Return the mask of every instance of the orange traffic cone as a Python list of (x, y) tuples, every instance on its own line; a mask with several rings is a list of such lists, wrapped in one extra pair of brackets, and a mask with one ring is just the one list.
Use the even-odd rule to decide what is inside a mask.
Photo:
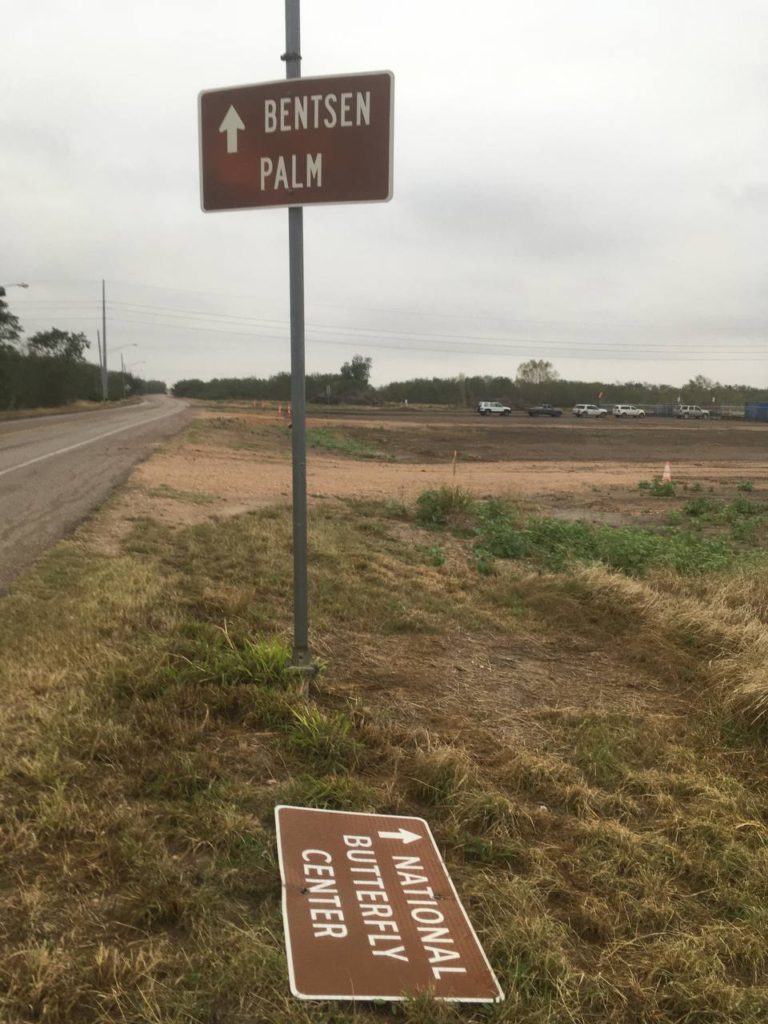
[(672, 475), (670, 461), (666, 461), (662, 477), (662, 483), (672, 483)]

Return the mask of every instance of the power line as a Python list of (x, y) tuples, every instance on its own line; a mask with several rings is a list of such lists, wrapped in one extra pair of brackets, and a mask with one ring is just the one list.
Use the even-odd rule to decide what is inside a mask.
[[(561, 358), (604, 359), (640, 362), (650, 358), (673, 362), (686, 362), (693, 358), (722, 361), (764, 358), (764, 353), (749, 346), (763, 346), (763, 340), (738, 339), (739, 348), (721, 340), (685, 339), (664, 344), (638, 345), (636, 351), (628, 352), (617, 340), (524, 338), (503, 339), (496, 335), (458, 334), (439, 332), (415, 332), (376, 327), (358, 327), (344, 324), (308, 323), (311, 332), (333, 332), (333, 338), (315, 337), (315, 343), (344, 346), (365, 346), (381, 349), (485, 355), (530, 355), (531, 351)], [(240, 314), (114, 300), (109, 306), (119, 311), (154, 317), (150, 320), (111, 316), (109, 321), (157, 328), (245, 336), (263, 340), (284, 340), (285, 334), (230, 330), (236, 326), (264, 328), (288, 332), (287, 321)], [(76, 321), (98, 317), (100, 310), (96, 300), (37, 300), (24, 304), (23, 308), (51, 306), (44, 316), (26, 317), (33, 322)], [(88, 312), (78, 315), (74, 313), (74, 308), (84, 308)], [(576, 322), (571, 325), (584, 328), (589, 325)], [(59, 314), (57, 308), (66, 308)]]
[[(492, 346), (504, 352), (514, 345), (547, 349), (551, 354), (584, 356), (587, 351), (599, 357), (640, 360), (644, 356), (671, 359), (670, 346), (644, 345), (640, 355), (628, 356), (615, 340), (592, 339), (588, 341), (539, 338), (512, 339), (506, 340), (493, 336), (397, 331), (384, 328), (364, 328), (338, 324), (311, 323), (307, 326), (314, 331), (321, 331), (355, 337), (366, 343), (386, 347), (381, 336), (405, 341), (410, 348), (419, 348), (423, 351), (442, 351), (434, 347), (421, 347), (414, 344), (416, 340), (445, 343), (445, 351), (455, 351), (457, 342), (465, 352), (482, 351), (484, 346)], [(232, 326), (255, 326), (288, 330), (288, 325), (285, 321), (233, 314), (221, 314), (170, 307), (158, 307), (141, 304), (113, 302), (112, 306), (124, 307), (125, 311), (164, 318), (149, 320), (137, 320), (124, 317), (108, 317), (113, 322), (133, 323), (162, 328), (173, 327), (194, 331), (206, 331), (222, 334), (249, 334), (226, 329)], [(714, 343), (692, 339), (672, 343), (676, 349), (691, 348), (685, 356), (713, 356), (719, 353), (726, 355), (753, 354), (751, 349), (736, 348), (721, 341)], [(51, 313), (44, 317), (32, 317), (26, 319), (38, 322), (54, 319), (63, 320), (81, 320), (82, 317), (67, 312), (61, 315)], [(186, 321), (191, 319), (210, 322), (214, 326), (200, 326), (193, 324), (164, 322), (176, 320)], [(748, 346), (750, 342), (740, 339), (739, 346)], [(759, 359), (764, 354), (756, 350), (753, 355)], [(98, 316), (95, 306), (91, 316)], [(763, 345), (763, 341), (755, 341), (755, 345)]]
[[(468, 346), (450, 342), (450, 347), (411, 342), (405, 337), (401, 342), (368, 339), (364, 342), (369, 348), (398, 351), (417, 351), (456, 355), (505, 355), (517, 357), (528, 356), (533, 349), (558, 358), (609, 359), (644, 362), (647, 356), (618, 352), (614, 353), (596, 352), (588, 348), (578, 350), (558, 349), (550, 343), (519, 339), (515, 343), (491, 344), (482, 341), (477, 345)], [(117, 317), (110, 317), (109, 322), (181, 331), (245, 337), (254, 340), (275, 340), (287, 342), (287, 334), (268, 334), (180, 324), (171, 324)], [(350, 340), (312, 336), (310, 340), (316, 344), (360, 348), (360, 339)], [(709, 362), (726, 362), (735, 360), (752, 361), (761, 357), (759, 353), (729, 351), (729, 357), (706, 357)], [(670, 362), (690, 362), (691, 355), (676, 357), (665, 351), (653, 357)]]
[[(566, 326), (589, 330), (616, 330), (629, 329), (635, 332), (658, 329), (659, 325), (646, 325), (621, 321), (593, 321), (581, 319), (557, 320), (541, 320), (533, 318), (519, 318), (489, 317), (478, 315), (461, 315), (441, 313), (436, 311), (432, 314), (417, 314), (388, 307), (380, 310), (372, 310), (387, 315), (415, 315), (458, 320), (466, 319), (485, 320), (490, 322), (541, 326)], [(207, 319), (224, 320), (241, 320), (262, 323), (287, 323), (284, 319), (259, 317), (252, 314), (237, 314), (181, 307), (112, 300), (109, 306), (156, 312), (162, 315), (179, 314), (191, 317), (200, 316)], [(100, 310), (100, 305), (94, 300), (27, 300), (18, 305), (21, 315), (25, 309), (43, 306), (69, 306), (92, 307)], [(730, 321), (726, 328), (730, 330), (768, 332), (768, 324), (750, 322), (746, 324)], [(347, 325), (331, 324), (315, 324), (319, 326), (340, 329), (383, 332), (413, 335), (408, 329), (393, 332), (385, 328), (352, 328)], [(459, 335), (431, 332), (417, 332), (420, 336), (455, 337), (467, 337), (465, 332)], [(679, 331), (685, 329), (685, 325), (676, 324), (665, 329)], [(354, 308), (347, 306), (330, 306), (330, 308)], [(488, 335), (469, 335), (488, 339)], [(687, 329), (702, 329), (698, 324)], [(198, 290), (190, 294), (201, 294)]]
[[(284, 319), (259, 317), (252, 314), (236, 314), (180, 307), (159, 306), (152, 304), (125, 302), (121, 300), (113, 300), (109, 306), (154, 313), (161, 316), (174, 317), (182, 316), (188, 318), (200, 317), (204, 319), (226, 322), (231, 320), (251, 322), (261, 324), (288, 324)], [(483, 340), (499, 340), (498, 335), (450, 334), (443, 332), (413, 332), (406, 329), (396, 330), (378, 327), (355, 327), (345, 324), (330, 324), (317, 322), (314, 326), (327, 329), (390, 334), (410, 337), (467, 338), (477, 337)], [(594, 329), (595, 325), (586, 321), (572, 320), (566, 322), (569, 326), (588, 330)], [(518, 319), (508, 321), (512, 323), (541, 325), (554, 322)], [(89, 306), (88, 300), (68, 302), (50, 303), (55, 306), (68, 304), (84, 306)], [(757, 327), (753, 325), (751, 329), (768, 331), (768, 326), (761, 325)], [(642, 326), (625, 324), (636, 331), (643, 330)], [(94, 302), (90, 304), (96, 310), (101, 308)], [(34, 303), (27, 303), (25, 308), (33, 307)], [(705, 344), (699, 339), (692, 343)], [(603, 329), (610, 325), (602, 324)], [(723, 344), (720, 340), (714, 344)]]
[[(396, 315), (455, 320), (477, 320), (502, 323), (533, 324), (541, 326), (571, 326), (578, 324), (587, 328), (618, 328), (627, 327), (638, 330), (655, 329), (662, 325), (653, 323), (645, 324), (635, 321), (599, 319), (595, 320), (577, 319), (546, 319), (503, 317), (496, 317), (475, 313), (452, 313), (434, 310), (425, 311), (400, 309), (389, 305), (383, 307), (358, 305), (345, 300), (344, 304), (326, 302), (321, 299), (312, 299), (312, 305), (335, 309), (356, 310), (385, 315)], [(248, 293), (213, 291), (199, 288), (191, 289), (176, 288), (164, 285), (117, 281), (106, 282), (135, 290), (144, 288), (182, 294), (216, 296), (220, 298), (238, 298), (253, 301), (253, 295)], [(691, 329), (702, 330), (700, 323), (672, 323), (669, 328), (675, 330)], [(751, 322), (738, 328), (768, 332), (768, 323), (763, 321), (756, 324)], [(727, 321), (727, 329), (733, 329), (737, 322), (733, 317)]]

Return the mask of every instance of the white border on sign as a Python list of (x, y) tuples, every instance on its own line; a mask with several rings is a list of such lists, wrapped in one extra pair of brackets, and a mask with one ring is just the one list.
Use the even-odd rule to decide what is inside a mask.
[[(260, 210), (343, 205), (360, 205), (370, 203), (382, 203), (391, 201), (393, 194), (394, 105), (394, 73), (387, 70), (318, 76), (310, 76), (306, 78), (272, 80), (265, 82), (231, 86), (202, 90), (198, 94), (198, 128), (200, 205), (203, 213), (221, 213)], [(284, 203), (261, 206), (229, 207), (225, 209), (207, 209), (204, 205), (203, 180), (202, 123), (202, 100), (203, 96), (221, 92), (228, 92), (234, 89), (242, 89), (273, 85), (283, 85), (287, 82), (308, 82), (321, 81), (334, 78), (344, 78), (367, 77), (374, 75), (387, 75), (390, 80), (390, 101), (388, 195), (383, 199), (327, 201), (321, 201), (306, 203)]]
[(287, 911), (287, 889), (282, 852), (279, 810), (294, 810), (327, 814), (338, 814), (353, 815), (363, 818), (371, 817), (391, 821), (419, 822), (424, 825), (427, 834), (447, 878), (457, 905), (464, 917), (467, 926), (481, 954), (483, 960), (497, 988), (498, 994), (497, 998), (489, 997), (460, 998), (435, 996), (438, 1001), (452, 1003), (499, 1003), (505, 1001), (505, 995), (464, 907), (426, 819), (413, 816), (393, 815), (299, 807), (292, 805), (275, 805), (275, 816), (278, 856), (282, 890), (282, 910), (291, 995), (303, 1000), (404, 1001), (411, 996), (369, 995), (358, 997), (351, 995), (316, 994), (308, 995), (297, 990), (293, 966), (293, 957)]

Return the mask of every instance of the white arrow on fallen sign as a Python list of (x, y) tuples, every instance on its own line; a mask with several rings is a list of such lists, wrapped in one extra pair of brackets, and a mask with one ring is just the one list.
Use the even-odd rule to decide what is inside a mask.
[(226, 132), (227, 138), (227, 153), (238, 153), (238, 130), (244, 130), (245, 126), (239, 115), (232, 104), (228, 110), (220, 125), (219, 132)]
[(406, 845), (421, 839), (423, 837), (402, 827), (396, 831), (379, 831), (378, 836), (383, 839), (399, 839)]

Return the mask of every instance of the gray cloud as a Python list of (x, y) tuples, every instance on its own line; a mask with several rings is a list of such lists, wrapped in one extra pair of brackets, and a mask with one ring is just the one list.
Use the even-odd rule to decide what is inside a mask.
[[(570, 376), (683, 380), (700, 371), (726, 381), (765, 380), (768, 201), (764, 55), (768, 47), (768, 13), (763, 4), (742, 0), (648, 0), (642, 4), (545, 0), (536, 5), (395, 0), (384, 7), (345, 0), (305, 1), (302, 25), (305, 75), (390, 67), (396, 74), (395, 197), (391, 205), (307, 210), (306, 217), (308, 364), (319, 369), (336, 367), (356, 348), (373, 356), (375, 377), (512, 371), (524, 357), (551, 357)], [(148, 374), (169, 378), (271, 372), (287, 367), (287, 236), (285, 211), (202, 215), (198, 205), (196, 96), (199, 89), (282, 77), (283, 9), (280, 0), (262, 4), (136, 3), (120, 8), (39, 0), (4, 19), (0, 172), (0, 280), (30, 279), (32, 289), (8, 296), (30, 331), (52, 320), (96, 334), (100, 277), (110, 280), (112, 345), (139, 343)]]

